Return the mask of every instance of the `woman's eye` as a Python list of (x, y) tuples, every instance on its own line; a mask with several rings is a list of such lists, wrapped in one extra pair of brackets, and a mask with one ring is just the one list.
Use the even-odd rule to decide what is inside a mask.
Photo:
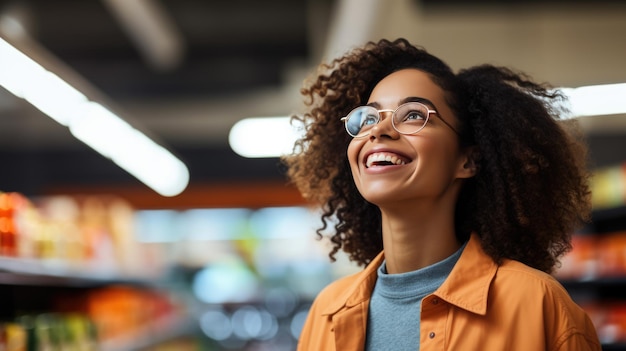
[(417, 111), (409, 111), (411, 112), (407, 113), (403, 120), (404, 121), (418, 120), (422, 120), (426, 118), (426, 117), (423, 112)]
[(362, 125), (365, 126), (372, 125), (376, 124), (378, 120), (377, 116), (371, 115), (367, 115), (363, 120), (363, 121)]

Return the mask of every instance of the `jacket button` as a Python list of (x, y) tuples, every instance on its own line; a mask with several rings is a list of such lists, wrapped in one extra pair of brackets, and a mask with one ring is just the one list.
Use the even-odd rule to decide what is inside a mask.
[(430, 332), (429, 334), (429, 338), (432, 339), (435, 337), (435, 333), (434, 332)]
[(432, 303), (433, 305), (437, 305), (439, 303), (439, 299), (435, 298), (433, 300), (432, 298)]

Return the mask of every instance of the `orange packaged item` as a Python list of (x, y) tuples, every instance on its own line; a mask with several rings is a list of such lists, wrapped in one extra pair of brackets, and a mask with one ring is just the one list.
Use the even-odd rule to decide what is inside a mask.
[(618, 232), (604, 235), (599, 242), (598, 253), (599, 262), (598, 267), (599, 275), (603, 277), (623, 277), (626, 273), (626, 232)]
[(556, 271), (555, 276), (559, 279), (572, 279), (587, 280), (595, 278), (597, 275), (598, 260), (597, 243), (597, 237), (594, 235), (585, 235), (577, 234), (572, 237), (572, 250), (561, 259), (561, 267)]
[(0, 350), (13, 351), (27, 351), (27, 334), (25, 328), (19, 324), (10, 322), (5, 322), (0, 325)]
[(25, 197), (18, 193), (12, 192), (0, 194), (0, 255), (7, 256), (17, 256), (17, 238), (15, 218), (16, 212), (24, 206), (27, 201)]

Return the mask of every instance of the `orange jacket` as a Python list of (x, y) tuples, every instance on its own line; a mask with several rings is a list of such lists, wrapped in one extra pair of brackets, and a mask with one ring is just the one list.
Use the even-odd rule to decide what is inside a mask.
[[(473, 234), (459, 260), (446, 280), (435, 292), (423, 299), (421, 311), (420, 351), (443, 350), (465, 351), (471, 350), (542, 351), (564, 351), (601, 350), (595, 328), (586, 314), (570, 297), (564, 288), (551, 276), (515, 261), (507, 260), (498, 266), (482, 249), (479, 238)], [(300, 336), (298, 351), (348, 351), (364, 349), (369, 299), (377, 278), (376, 270), (384, 260), (381, 252), (363, 271), (332, 283), (321, 292), (314, 301)]]

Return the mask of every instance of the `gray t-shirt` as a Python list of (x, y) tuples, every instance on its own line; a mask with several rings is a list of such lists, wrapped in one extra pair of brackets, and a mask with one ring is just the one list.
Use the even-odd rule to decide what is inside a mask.
[(408, 350), (412, 351), (419, 350), (420, 340), (420, 311), (422, 299), (436, 290), (446, 279), (461, 255), (465, 244), (458, 251), (444, 260), (427, 267), (411, 272), (396, 274), (387, 274), (385, 262), (378, 268), (378, 276), (369, 306), (365, 350), (370, 351), (390, 350), (399, 351)]

